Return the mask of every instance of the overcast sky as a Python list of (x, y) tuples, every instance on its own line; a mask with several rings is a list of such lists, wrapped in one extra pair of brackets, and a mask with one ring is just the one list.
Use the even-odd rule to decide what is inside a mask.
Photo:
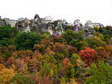
[(63, 19), (63, 18), (67, 20), (68, 22), (72, 22), (76, 19), (80, 19), (83, 23), (88, 20), (92, 20), (94, 22), (100, 22), (106, 25), (112, 25), (112, 0), (0, 0), (0, 16), (5, 17), (11, 18), (12, 19), (16, 19), (22, 17), (33, 18), (35, 14), (39, 14), (40, 16), (41, 17), (50, 16), (55, 19)]

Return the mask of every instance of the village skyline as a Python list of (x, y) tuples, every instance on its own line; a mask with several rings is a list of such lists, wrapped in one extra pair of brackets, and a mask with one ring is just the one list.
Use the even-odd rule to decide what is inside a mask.
[(59, 20), (65, 21), (69, 24), (74, 25), (74, 21), (77, 20), (79, 20), (81, 24), (85, 25), (88, 21), (91, 21), (93, 23), (99, 23), (104, 25), (105, 26), (112, 26), (111, 22), (110, 24), (106, 23), (108, 24), (104, 24), (104, 23), (97, 20), (87, 19), (85, 20), (79, 17), (76, 17), (72, 20), (68, 20), (65, 18), (54, 18), (51, 16), (43, 16), (42, 18), (40, 14), (34, 14), (32, 17), (23, 17), (23, 16), (16, 18), (12, 18), (8, 17), (0, 16), (0, 19), (4, 19), (3, 20), (11, 22), (15, 24), (17, 21), (25, 20), (26, 19), (30, 20), (34, 19), (34, 17), (35, 15), (39, 15), (40, 18), (45, 20), (46, 21), (51, 21), (51, 22)]

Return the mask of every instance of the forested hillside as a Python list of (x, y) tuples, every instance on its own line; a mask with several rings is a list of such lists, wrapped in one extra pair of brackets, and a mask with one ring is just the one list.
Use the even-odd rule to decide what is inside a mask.
[(67, 29), (66, 30), (60, 34), (51, 34), (47, 32), (38, 33), (36, 32), (25, 32), (19, 31), (15, 28), (8, 26), (4, 26), (0, 27), (0, 84), (112, 84), (112, 27), (110, 26), (105, 26), (102, 28), (95, 27), (93, 32), (92, 33), (88, 35), (88, 31), (84, 30), (74, 31), (70, 26), (65, 28)]

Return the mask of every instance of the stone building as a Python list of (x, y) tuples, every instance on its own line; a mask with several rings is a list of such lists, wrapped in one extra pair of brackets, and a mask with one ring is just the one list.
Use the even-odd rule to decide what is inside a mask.
[(76, 31), (82, 30), (83, 29), (83, 25), (81, 23), (79, 19), (76, 19), (74, 22), (74, 26), (73, 30)]
[(88, 20), (85, 24), (85, 28), (87, 29), (92, 28), (94, 29), (96, 27), (100, 28), (104, 27), (103, 24), (99, 23), (93, 23), (93, 22), (89, 20), (89, 22)]
[(16, 23), (16, 20), (13, 20), (8, 18), (4, 18), (5, 21), (7, 25), (10, 25), (11, 27), (15, 27)]
[(103, 28), (104, 27), (103, 24), (99, 23), (93, 23), (93, 22), (89, 20), (85, 23), (84, 28), (85, 32), (86, 31), (87, 36), (88, 36), (92, 35), (95, 31), (95, 27), (99, 28)]
[(1, 18), (0, 16), (0, 26), (8, 26), (15, 27), (16, 21), (17, 20), (13, 20), (8, 18)]
[(53, 34), (55, 32), (59, 32), (57, 33), (62, 34), (60, 33), (64, 31), (63, 24), (65, 23), (61, 20), (52, 21), (52, 20), (44, 18), (40, 18), (38, 14), (36, 14), (33, 19), (30, 20), (28, 19), (27, 18), (18, 20), (16, 24), (16, 27), (18, 31), (23, 31), (28, 32), (32, 31), (40, 33), (45, 32), (50, 32), (48, 33)]
[(16, 26), (15, 24), (17, 30), (19, 31), (30, 32), (31, 31), (30, 27), (31, 21), (29, 19), (25, 18), (24, 19), (20, 19), (16, 22)]

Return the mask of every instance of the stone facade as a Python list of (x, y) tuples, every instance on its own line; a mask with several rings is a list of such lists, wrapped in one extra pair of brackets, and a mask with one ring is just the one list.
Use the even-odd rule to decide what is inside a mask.
[(27, 19), (22, 19), (17, 21), (16, 26), (17, 30), (20, 31), (26, 31), (24, 32), (32, 31), (40, 33), (43, 32), (49, 32), (51, 34), (55, 33), (53, 32), (58, 32), (60, 35), (62, 31), (63, 33), (64, 29), (63, 24), (64, 24), (62, 20), (51, 21), (51, 20), (44, 18), (40, 18), (38, 14), (37, 13), (34, 17), (34, 19), (28, 20), (30, 19), (25, 18)]
[(12, 27), (15, 27), (16, 21), (17, 20), (13, 20), (8, 18), (4, 18), (5, 22)]
[(16, 29), (19, 31), (30, 32), (31, 31), (30, 26), (31, 23), (30, 20), (29, 21), (26, 17), (25, 19), (19, 19), (16, 24)]

